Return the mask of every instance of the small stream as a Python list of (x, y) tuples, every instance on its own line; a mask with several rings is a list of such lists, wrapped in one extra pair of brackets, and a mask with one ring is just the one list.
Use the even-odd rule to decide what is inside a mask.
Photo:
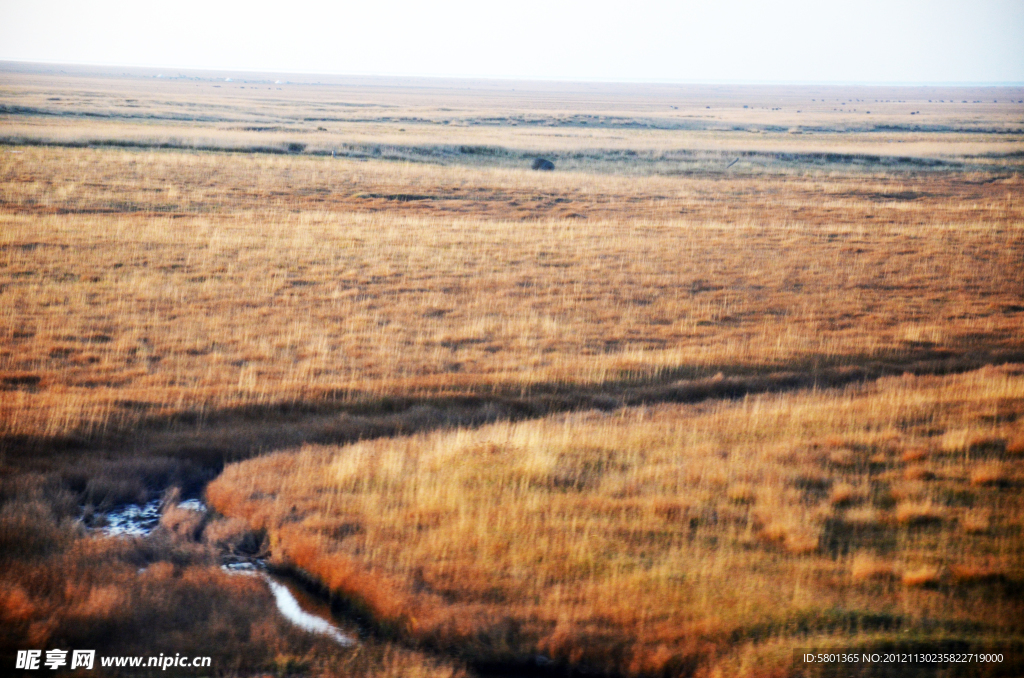
[[(345, 633), (336, 626), (329, 609), (326, 605), (314, 599), (286, 579), (272, 574), (261, 559), (234, 560), (221, 566), (223, 570), (233, 575), (257, 576), (264, 580), (273, 596), (278, 609), (292, 624), (309, 632), (327, 636), (343, 646), (351, 646), (357, 642), (354, 636)], [(154, 531), (159, 524), (162, 500), (154, 500), (144, 504), (130, 504), (119, 506), (105, 513), (93, 515), (89, 522), (93, 529), (110, 536), (123, 536), (146, 537)], [(176, 508), (206, 513), (208, 508), (199, 499), (189, 499), (178, 504)]]
[[(273, 572), (262, 559), (231, 556), (224, 559), (221, 568), (231, 575), (258, 577), (264, 581), (273, 597), (277, 608), (290, 623), (305, 631), (326, 636), (342, 646), (349, 647), (358, 644), (357, 632), (348, 633), (339, 627), (329, 605), (286, 576)], [(144, 504), (130, 504), (118, 506), (106, 512), (89, 514), (81, 519), (87, 528), (108, 535), (147, 538), (159, 525), (163, 501), (154, 500)], [(564, 670), (546, 657), (538, 655), (528, 661), (514, 664), (473, 664), (469, 675), (481, 678), (550, 678), (567, 675)], [(190, 499), (177, 504), (177, 508), (206, 513), (208, 509), (199, 499)]]

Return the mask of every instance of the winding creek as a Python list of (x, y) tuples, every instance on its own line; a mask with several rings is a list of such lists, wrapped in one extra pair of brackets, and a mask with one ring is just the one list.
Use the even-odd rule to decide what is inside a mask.
[[(235, 560), (221, 566), (224, 571), (234, 575), (260, 577), (267, 585), (281, 614), (294, 625), (309, 632), (327, 636), (343, 646), (351, 646), (357, 642), (354, 634), (345, 633), (336, 625), (328, 607), (308, 595), (285, 578), (273, 574), (261, 559)], [(93, 516), (92, 521), (97, 527), (88, 528), (110, 536), (147, 538), (158, 527), (161, 514), (161, 500), (153, 500), (144, 504), (128, 504), (119, 506), (107, 512)], [(206, 514), (208, 508), (199, 499), (188, 499), (177, 504), (177, 508)]]
[[(328, 637), (344, 648), (359, 644), (357, 627), (352, 623), (339, 625), (339, 620), (326, 602), (307, 591), (293, 579), (272, 570), (263, 559), (229, 556), (221, 565), (222, 570), (236, 576), (258, 577), (264, 581), (273, 597), (277, 608), (290, 623), (303, 630)], [(164, 501), (158, 499), (142, 504), (123, 504), (105, 512), (98, 512), (79, 518), (88, 530), (116, 537), (149, 538), (159, 526)], [(478, 678), (551, 678), (557, 675), (567, 675), (553, 662), (543, 655), (536, 655), (526, 662), (513, 664), (473, 664), (468, 675)], [(189, 499), (176, 504), (176, 508), (189, 510), (204, 514), (209, 510), (200, 499)]]

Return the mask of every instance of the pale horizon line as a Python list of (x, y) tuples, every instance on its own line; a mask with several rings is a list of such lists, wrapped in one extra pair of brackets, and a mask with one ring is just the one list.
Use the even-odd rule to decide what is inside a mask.
[[(184, 72), (219, 73), (218, 79), (236, 73), (287, 75), (298, 76), (320, 76), (342, 78), (386, 78), (405, 79), (540, 83), (595, 84), (700, 85), (825, 87), (829, 86), (864, 87), (1024, 87), (1024, 81), (894, 81), (788, 80), (709, 80), (697, 79), (675, 80), (632, 78), (628, 79), (605, 79), (579, 76), (446, 75), (407, 73), (371, 73), (258, 69), (242, 67), (205, 67), (83, 62), (24, 60), (0, 58), (0, 68), (8, 65), (116, 68), (156, 71), (162, 70)], [(289, 84), (318, 84), (309, 82)], [(177, 76), (167, 75), (169, 79)]]

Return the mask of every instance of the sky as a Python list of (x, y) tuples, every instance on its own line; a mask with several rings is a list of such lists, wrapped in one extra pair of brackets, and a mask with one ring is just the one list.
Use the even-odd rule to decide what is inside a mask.
[(0, 0), (0, 60), (234, 71), (684, 83), (1024, 83), (1024, 0), (842, 0), (716, 1), (607, 0), (423, 1), (397, 0), (357, 1), (223, 2), (216, 0)]

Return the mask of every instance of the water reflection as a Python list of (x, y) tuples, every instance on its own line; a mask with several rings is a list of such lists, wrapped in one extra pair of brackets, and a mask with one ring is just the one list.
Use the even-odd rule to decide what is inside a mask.
[(321, 617), (309, 613), (302, 609), (299, 603), (287, 586), (275, 581), (270, 577), (264, 574), (264, 578), (268, 584), (274, 596), (278, 608), (284, 616), (297, 626), (311, 632), (328, 636), (340, 644), (350, 646), (356, 643), (354, 639), (344, 634), (338, 629)]
[[(291, 589), (268, 573), (259, 561), (237, 561), (224, 564), (222, 568), (229, 573), (260, 576), (267, 584), (281, 613), (293, 624), (307, 631), (327, 636), (344, 646), (355, 645), (355, 639), (345, 634), (326, 619), (330, 617), (330, 612), (316, 608), (327, 608), (303, 596), (305, 605), (301, 604)], [(131, 536), (144, 537), (152, 533), (159, 524), (162, 501), (154, 500), (144, 504), (131, 504), (119, 506), (104, 514), (93, 518), (93, 523), (99, 525), (98, 529), (109, 536)], [(189, 499), (178, 504), (177, 508), (205, 513), (208, 509), (203, 502), (197, 499)], [(310, 613), (307, 609), (313, 609), (321, 614)]]

